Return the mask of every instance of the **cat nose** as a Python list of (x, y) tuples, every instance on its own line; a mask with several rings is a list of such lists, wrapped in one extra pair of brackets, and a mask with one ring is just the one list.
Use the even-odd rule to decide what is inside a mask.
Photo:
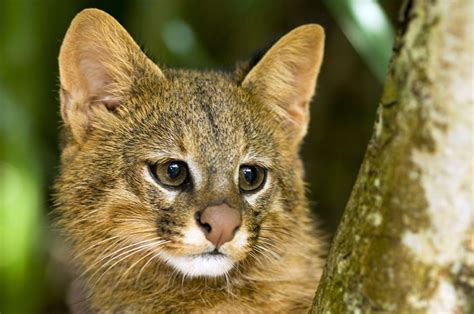
[(196, 221), (203, 231), (205, 235), (205, 237), (217, 247), (218, 247), (232, 240), (236, 231), (240, 227), (242, 219), (240, 211), (224, 203), (216, 206), (208, 207), (201, 212), (196, 212)]

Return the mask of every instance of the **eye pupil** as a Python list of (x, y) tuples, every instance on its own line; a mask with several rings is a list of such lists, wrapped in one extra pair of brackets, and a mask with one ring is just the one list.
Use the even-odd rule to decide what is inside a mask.
[(249, 184), (252, 184), (255, 180), (257, 175), (256, 170), (254, 167), (246, 167), (242, 169), (242, 172), (245, 179)]
[(243, 165), (240, 167), (239, 180), (239, 186), (242, 192), (251, 192), (256, 191), (263, 186), (266, 177), (266, 173), (265, 169), (257, 165)]
[(173, 162), (169, 164), (167, 168), (167, 174), (170, 179), (174, 179), (178, 178), (181, 173), (181, 165), (177, 163)]

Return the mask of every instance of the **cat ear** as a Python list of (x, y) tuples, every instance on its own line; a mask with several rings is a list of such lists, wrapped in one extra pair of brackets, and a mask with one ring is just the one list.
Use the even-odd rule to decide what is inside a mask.
[(283, 117), (284, 121), (288, 123), (291, 136), (298, 144), (306, 133), (309, 117), (309, 104), (314, 93), (316, 83), (323, 57), (324, 43), (324, 31), (321, 26), (314, 24), (308, 24), (295, 29), (283, 37), (266, 52), (260, 60), (249, 72), (243, 80), (242, 87), (250, 91), (259, 102), (270, 106)]
[(61, 112), (64, 122), (70, 129), (75, 140), (79, 143), (83, 141), (90, 126), (90, 120), (96, 109), (107, 109), (111, 111), (120, 106), (124, 96), (130, 91), (138, 77), (152, 75), (165, 78), (161, 71), (141, 50), (126, 31), (113, 17), (102, 11), (95, 9), (86, 9), (75, 16), (66, 34), (60, 50), (59, 60), (61, 91)]

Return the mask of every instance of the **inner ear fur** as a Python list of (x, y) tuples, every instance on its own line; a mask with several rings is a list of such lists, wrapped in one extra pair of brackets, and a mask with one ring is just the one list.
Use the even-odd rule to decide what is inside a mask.
[(268, 50), (261, 59), (248, 73), (243, 80), (241, 86), (249, 91), (259, 103), (270, 106), (280, 115), (289, 127), (292, 139), (298, 144), (306, 133), (309, 120), (309, 104), (314, 94), (316, 84), (323, 58), (324, 46), (324, 31), (322, 27), (316, 24), (308, 24), (297, 28), (285, 35)]
[(61, 114), (66, 126), (70, 128), (74, 139), (80, 144), (84, 139), (90, 126), (91, 115), (94, 111), (94, 106), (101, 105), (103, 109), (113, 110), (120, 105), (123, 98), (132, 87), (138, 76), (153, 75), (164, 78), (163, 74), (159, 68), (145, 55), (123, 27), (112, 17), (105, 12), (95, 9), (86, 9), (76, 15), (67, 31), (60, 50), (59, 61), (61, 92)]

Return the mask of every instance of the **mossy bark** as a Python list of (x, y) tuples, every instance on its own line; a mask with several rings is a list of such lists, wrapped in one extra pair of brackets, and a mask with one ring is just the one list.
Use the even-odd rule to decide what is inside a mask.
[(313, 303), (312, 313), (359, 313), (382, 312), (407, 313), (474, 313), (474, 266), (473, 207), (473, 147), (474, 103), (473, 94), (474, 22), (474, 0), (413, 0), (406, 2), (401, 11), (401, 23), (382, 99), (379, 106), (373, 135), (354, 188), (331, 248), (326, 267)]

